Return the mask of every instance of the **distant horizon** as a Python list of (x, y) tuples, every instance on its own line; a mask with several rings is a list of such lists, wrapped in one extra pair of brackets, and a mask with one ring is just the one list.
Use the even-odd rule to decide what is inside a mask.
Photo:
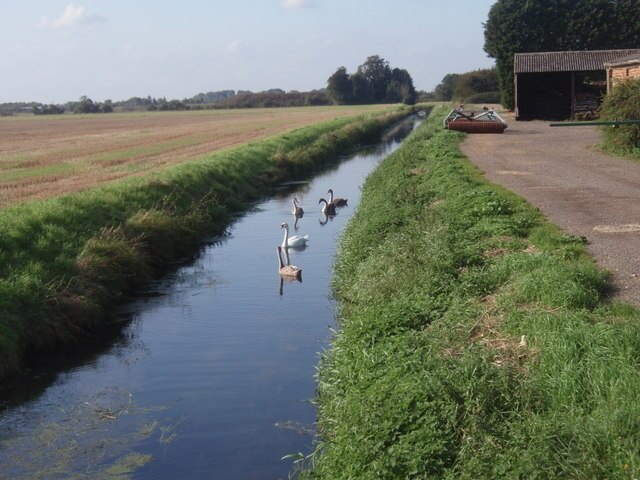
[[(146, 95), (142, 96), (136, 95), (120, 99), (107, 98), (103, 99), (98, 99), (87, 95), (85, 96), (95, 102), (104, 102), (108, 100), (115, 103), (124, 102), (133, 98), (137, 98), (146, 99), (150, 97), (155, 100), (164, 99), (168, 101), (175, 100), (188, 100), (200, 94), (215, 93), (227, 91), (233, 91), (234, 95), (238, 95), (238, 92), (259, 94), (267, 92), (271, 90), (284, 90), (277, 87), (273, 87), (258, 91), (253, 91), (238, 89), (207, 90), (198, 92), (192, 95), (180, 98), (170, 98), (164, 95), (157, 97), (150, 95)], [(2, 102), (0, 104), (31, 103), (52, 104), (61, 105), (72, 102), (77, 102), (85, 95), (81, 95), (76, 99), (71, 99), (60, 102), (43, 102), (36, 100), (21, 100)], [(296, 92), (304, 93), (314, 91), (326, 90), (326, 87), (310, 90), (295, 90), (297, 89), (283, 91), (286, 94)]]
[(133, 97), (182, 99), (210, 91), (245, 90), (256, 92), (277, 88), (287, 91), (308, 91), (326, 88), (326, 80), (342, 65), (352, 74), (370, 55), (378, 55), (388, 61), (391, 66), (407, 70), (411, 74), (416, 90), (432, 91), (447, 73), (461, 73), (493, 66), (494, 62), (482, 49), (484, 38), (483, 25), (495, 0), (460, 0), (454, 9), (433, 0), (400, 0), (392, 5), (383, 0), (244, 0), (228, 3), (187, 0), (178, 7), (141, 0), (137, 2), (86, 0), (73, 4), (65, 0), (33, 0), (29, 2), (3, 2), (0, 6), (3, 27), (0, 31), (0, 103), (31, 102), (46, 104), (63, 104), (85, 95), (95, 101), (122, 101)]

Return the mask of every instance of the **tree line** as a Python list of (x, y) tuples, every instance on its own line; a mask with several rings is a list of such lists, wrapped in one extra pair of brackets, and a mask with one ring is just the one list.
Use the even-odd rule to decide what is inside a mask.
[(496, 61), (502, 104), (508, 108), (514, 108), (514, 80), (513, 65), (515, 53), (554, 51), (575, 51), (638, 48), (640, 44), (640, 2), (635, 0), (499, 0), (490, 9), (487, 21), (484, 25), (484, 50)]
[(441, 81), (432, 92), (419, 92), (418, 101), (454, 101), (462, 103), (491, 103), (496, 104), (500, 103), (500, 98), (497, 73), (495, 68), (481, 69), (463, 73), (450, 73), (445, 75)]
[(294, 90), (287, 92), (278, 88), (257, 92), (245, 90), (225, 90), (200, 93), (182, 100), (149, 97), (132, 97), (127, 100), (97, 102), (84, 95), (77, 101), (49, 105), (35, 102), (17, 102), (0, 104), (0, 114), (26, 113), (30, 112), (37, 115), (47, 115), (62, 114), (66, 112), (81, 113), (105, 113), (142, 110), (153, 111), (164, 111), (239, 108), (267, 108), (305, 106), (315, 106), (339, 104), (396, 103), (414, 104), (416, 100), (417, 94), (410, 74), (405, 69), (391, 68), (386, 60), (378, 56), (369, 56), (353, 75), (348, 74), (343, 66), (328, 79), (326, 88), (302, 92)]
[(132, 97), (126, 100), (113, 102), (109, 99), (99, 103), (84, 95), (77, 101), (70, 101), (63, 104), (44, 104), (37, 102), (13, 102), (0, 104), (0, 115), (8, 115), (30, 113), (37, 115), (57, 115), (67, 113), (103, 113), (137, 111), (172, 111), (214, 109), (245, 108), (265, 108), (331, 105), (333, 102), (324, 88), (307, 92), (293, 91), (286, 92), (277, 88), (255, 93), (247, 90), (225, 90), (218, 92), (199, 93), (193, 97), (181, 100), (149, 97)]
[(325, 90), (314, 90), (306, 92), (293, 91), (285, 92), (281, 90), (273, 89), (272, 90), (258, 93), (248, 92), (241, 92), (231, 97), (216, 102), (212, 107), (217, 109), (228, 108), (270, 108), (289, 107), (318, 106), (331, 105), (332, 101)]
[(344, 66), (338, 68), (335, 73), (331, 75), (327, 81), (327, 92), (334, 102), (340, 104), (404, 103), (409, 104), (415, 104), (417, 95), (411, 76), (406, 69), (391, 68), (388, 62), (377, 55), (368, 57), (364, 63), (358, 67), (355, 73), (349, 74)]

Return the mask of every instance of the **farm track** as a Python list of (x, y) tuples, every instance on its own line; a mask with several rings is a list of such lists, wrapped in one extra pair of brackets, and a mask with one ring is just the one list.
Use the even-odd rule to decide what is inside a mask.
[(640, 214), (637, 206), (640, 202), (640, 163), (606, 155), (597, 149), (600, 138), (596, 127), (570, 127), (554, 128), (544, 121), (516, 122), (512, 118), (504, 135), (468, 135), (461, 145), (462, 152), (485, 172), (486, 177), (520, 195), (542, 211), (554, 223), (570, 234), (587, 238), (588, 248), (600, 266), (611, 271), (615, 298), (640, 306), (640, 254), (638, 248), (640, 237)]
[(372, 112), (389, 106), (380, 108), (364, 107), (325, 107), (179, 112), (166, 113), (158, 112), (82, 116), (70, 115), (51, 117), (12, 117), (0, 119), (0, 208), (31, 200), (39, 200), (93, 188), (114, 180), (148, 173), (158, 169), (203, 157), (217, 151), (247, 143), (305, 126), (329, 120)]

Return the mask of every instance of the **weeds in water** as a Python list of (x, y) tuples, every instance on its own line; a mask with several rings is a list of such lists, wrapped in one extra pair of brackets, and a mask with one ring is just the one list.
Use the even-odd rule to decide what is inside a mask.
[[(51, 399), (51, 416), (44, 418), (33, 417), (26, 419), (19, 416), (14, 419), (15, 425), (4, 423), (7, 431), (28, 429), (28, 434), (8, 436), (2, 440), (4, 450), (0, 449), (1, 478), (27, 478), (37, 480), (47, 480), (53, 478), (86, 478), (96, 479), (133, 478), (135, 471), (153, 460), (151, 455), (135, 452), (143, 448), (144, 442), (155, 434), (159, 442), (163, 437), (157, 433), (166, 427), (151, 418), (167, 407), (143, 407), (137, 404), (131, 393), (116, 388), (108, 387), (89, 397), (77, 398), (62, 397)], [(127, 425), (123, 426), (122, 417), (127, 417)]]

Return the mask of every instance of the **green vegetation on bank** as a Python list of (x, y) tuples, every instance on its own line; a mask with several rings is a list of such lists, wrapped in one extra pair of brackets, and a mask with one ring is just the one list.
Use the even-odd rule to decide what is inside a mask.
[(335, 266), (334, 289), (340, 304), (339, 329), (320, 363), (318, 378), (318, 444), (301, 477), (321, 479), (516, 478), (638, 478), (640, 471), (640, 312), (629, 306), (602, 302), (607, 275), (596, 267), (580, 239), (562, 233), (522, 199), (488, 182), (457, 149), (462, 134), (441, 129), (445, 108), (440, 108), (367, 178), (360, 205), (342, 237)]
[[(622, 82), (614, 87), (605, 97), (600, 109), (600, 120), (640, 120), (640, 78)], [(622, 155), (640, 158), (640, 125), (620, 125), (613, 128), (609, 126), (601, 128), (603, 139), (603, 147), (608, 151), (616, 155)]]
[(391, 109), (387, 113), (333, 121), (296, 130), (283, 135), (214, 154), (204, 159), (186, 163), (149, 175), (131, 178), (99, 188), (42, 202), (34, 202), (0, 210), (0, 376), (15, 370), (26, 353), (80, 339), (84, 333), (106, 321), (109, 308), (120, 302), (177, 258), (194, 253), (206, 235), (222, 231), (233, 214), (246, 208), (247, 203), (266, 194), (277, 184), (287, 179), (307, 177), (334, 159), (336, 154), (358, 143), (367, 142), (379, 136), (384, 128), (408, 114), (406, 109)]

